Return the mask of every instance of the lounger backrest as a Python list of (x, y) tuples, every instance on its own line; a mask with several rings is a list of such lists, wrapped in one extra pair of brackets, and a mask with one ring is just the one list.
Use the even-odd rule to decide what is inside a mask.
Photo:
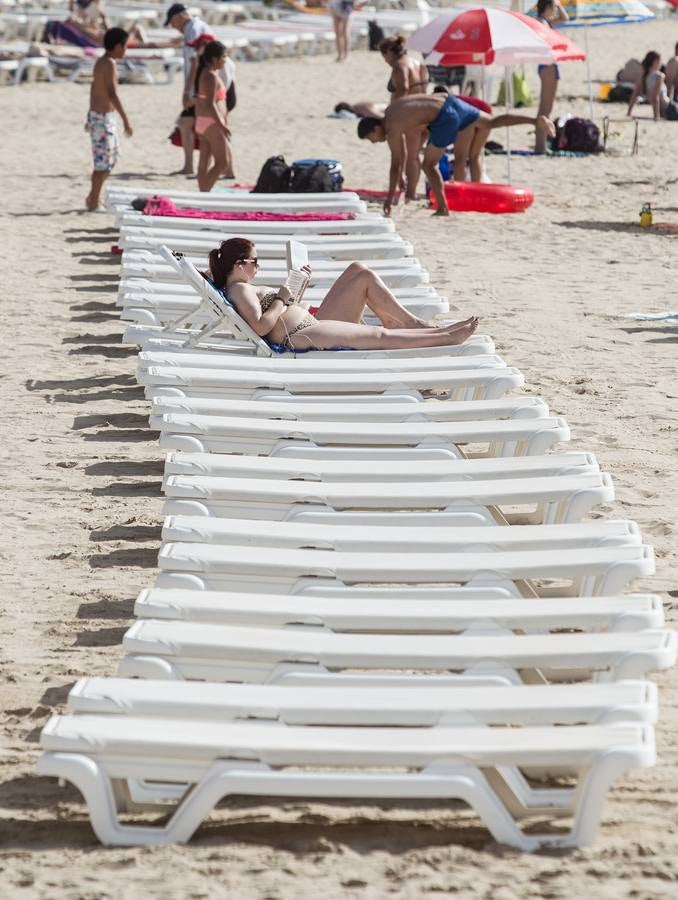
[[(190, 336), (185, 342), (184, 347), (193, 347), (218, 328), (225, 319), (236, 337), (245, 341), (254, 347), (257, 356), (272, 356), (273, 352), (269, 344), (258, 335), (240, 315), (236, 309), (216, 287), (202, 275), (190, 261), (181, 253), (174, 251), (163, 245), (160, 250), (162, 256), (196, 291), (200, 297), (200, 306), (197, 312), (208, 317), (209, 321), (199, 328), (196, 334)], [(170, 328), (175, 329), (181, 320), (171, 324)], [(195, 318), (195, 310), (190, 317)]]

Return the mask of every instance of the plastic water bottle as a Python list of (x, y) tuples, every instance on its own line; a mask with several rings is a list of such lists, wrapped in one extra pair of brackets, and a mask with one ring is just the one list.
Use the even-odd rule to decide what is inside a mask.
[(651, 206), (648, 202), (642, 206), (640, 213), (640, 227), (651, 227), (653, 220)]

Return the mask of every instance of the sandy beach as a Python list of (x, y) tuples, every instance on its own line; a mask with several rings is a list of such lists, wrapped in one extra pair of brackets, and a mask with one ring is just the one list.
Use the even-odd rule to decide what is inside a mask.
[[(455, 897), (506, 900), (533, 898), (669, 898), (678, 893), (678, 673), (660, 676), (659, 763), (616, 784), (606, 806), (600, 836), (591, 849), (526, 856), (493, 843), (477, 819), (456, 803), (365, 804), (229, 799), (187, 845), (148, 849), (103, 849), (92, 834), (83, 800), (74, 788), (34, 775), (40, 729), (81, 675), (114, 675), (137, 591), (152, 584), (160, 539), (163, 454), (147, 423), (148, 407), (134, 379), (136, 349), (121, 345), (123, 326), (115, 311), (120, 258), (109, 253), (118, 236), (112, 215), (83, 213), (89, 180), (90, 150), (84, 127), (89, 85), (39, 83), (0, 89), (3, 109), (2, 166), (2, 450), (3, 512), (0, 672), (0, 892), (6, 898), (232, 898), (238, 900)], [(633, 588), (664, 593), (668, 624), (678, 622), (677, 526), (678, 480), (678, 326), (625, 319), (625, 313), (676, 310), (676, 234), (638, 228), (640, 205), (651, 201), (656, 222), (678, 226), (677, 124), (649, 120), (649, 108), (640, 106), (639, 155), (631, 156), (632, 127), (612, 122), (609, 153), (595, 158), (513, 158), (512, 182), (532, 187), (537, 201), (525, 215), (499, 217), (460, 213), (443, 222), (420, 203), (408, 205), (396, 224), (459, 317), (476, 314), (506, 360), (525, 373), (528, 393), (544, 397), (554, 414), (565, 415), (573, 431), (572, 449), (592, 450), (615, 481), (617, 499), (596, 516), (634, 519), (657, 552), (657, 576)], [(388, 151), (355, 139), (355, 123), (327, 118), (338, 100), (384, 99), (388, 71), (378, 54), (359, 51), (342, 67), (325, 57), (238, 64), (238, 107), (232, 117), (238, 181), (253, 182), (268, 155), (335, 157), (343, 162), (347, 187), (386, 187)], [(180, 166), (180, 152), (166, 141), (179, 107), (180, 85), (124, 85), (120, 92), (136, 133), (124, 145), (112, 183), (186, 189), (196, 182), (166, 174)], [(609, 81), (628, 58), (656, 48), (664, 59), (678, 38), (678, 21), (590, 30), (592, 78)], [(565, 64), (555, 111), (587, 115), (584, 64)], [(488, 159), (491, 179), (505, 181), (506, 159)], [(623, 116), (626, 109), (595, 104), (595, 118)], [(529, 128), (512, 129), (512, 146), (530, 146)], [(536, 72), (527, 75), (536, 92)]]

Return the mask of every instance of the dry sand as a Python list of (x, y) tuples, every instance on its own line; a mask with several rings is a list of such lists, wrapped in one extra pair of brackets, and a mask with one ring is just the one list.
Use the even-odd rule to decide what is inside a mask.
[[(98, 845), (76, 790), (33, 775), (39, 730), (80, 675), (114, 674), (137, 590), (152, 583), (160, 531), (162, 454), (147, 427), (147, 406), (134, 379), (134, 350), (123, 346), (114, 304), (119, 268), (108, 247), (117, 239), (111, 216), (82, 214), (90, 159), (83, 123), (89, 88), (70, 84), (2, 88), (3, 147), (0, 189), (3, 210), (2, 377), (4, 523), (0, 700), (4, 711), (0, 760), (0, 889), (4, 897), (115, 898), (366, 898), (439, 896), (472, 898), (675, 897), (678, 893), (677, 672), (661, 676), (660, 765), (623, 780), (611, 793), (597, 845), (585, 851), (524, 856), (493, 844), (475, 818), (454, 805), (230, 802), (186, 847), (105, 850)], [(532, 186), (538, 199), (527, 215), (502, 218), (467, 214), (434, 221), (424, 208), (408, 207), (397, 225), (460, 315), (477, 314), (507, 360), (525, 371), (529, 392), (545, 396), (554, 412), (566, 415), (574, 433), (571, 447), (592, 450), (614, 477), (618, 500), (599, 515), (634, 518), (656, 548), (658, 575), (637, 588), (665, 592), (667, 617), (676, 622), (675, 509), (678, 498), (677, 327), (628, 321), (623, 313), (675, 308), (676, 238), (636, 228), (641, 202), (652, 201), (657, 222), (678, 223), (675, 167), (678, 124), (641, 122), (640, 155), (631, 158), (629, 125), (611, 140), (614, 153), (596, 158), (514, 160), (512, 181)], [(385, 186), (387, 150), (356, 142), (353, 124), (325, 118), (338, 99), (383, 98), (387, 72), (378, 55), (360, 52), (340, 69), (327, 58), (239, 65), (239, 106), (233, 118), (239, 178), (251, 182), (268, 154), (336, 156), (343, 161), (348, 185)], [(179, 86), (125, 86), (121, 91), (135, 129), (115, 176), (120, 183), (186, 187), (184, 178), (167, 179), (180, 154), (165, 141), (178, 105)], [(678, 28), (662, 23), (591, 31), (593, 78), (608, 79), (627, 58), (653, 47), (665, 55), (678, 37)], [(586, 112), (583, 64), (564, 65), (557, 111)], [(505, 160), (488, 162), (494, 181), (505, 180)], [(513, 129), (514, 146), (527, 146), (528, 128)], [(595, 107), (599, 120), (610, 107)]]

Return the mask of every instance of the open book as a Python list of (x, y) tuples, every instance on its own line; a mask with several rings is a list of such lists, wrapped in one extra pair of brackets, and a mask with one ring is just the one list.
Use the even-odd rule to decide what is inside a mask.
[(287, 288), (296, 303), (300, 300), (310, 280), (308, 274), (301, 269), (308, 264), (308, 252), (305, 245), (295, 240), (289, 240), (286, 245), (286, 254), (288, 271), (288, 275), (284, 286)]

